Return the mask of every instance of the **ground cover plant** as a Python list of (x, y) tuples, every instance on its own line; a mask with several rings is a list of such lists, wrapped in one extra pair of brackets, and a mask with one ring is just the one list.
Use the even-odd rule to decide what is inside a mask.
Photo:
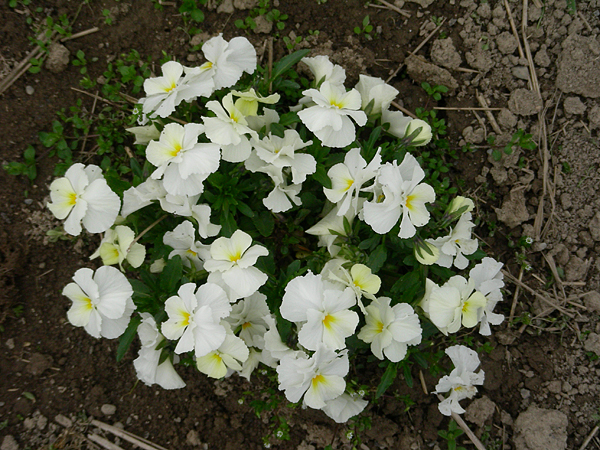
[[(577, 8), (548, 0), (543, 11), (534, 0), (523, 7), (516, 1), (434, 3), (425, 8), (410, 2), (389, 3), (288, 1), (258, 2), (242, 0), (218, 2), (87, 2), (82, 5), (52, 0), (0, 5), (0, 13), (9, 20), (0, 24), (0, 126), (5, 132), (2, 148), (3, 207), (0, 232), (0, 370), (0, 438), (5, 446), (96, 448), (87, 438), (105, 437), (123, 428), (169, 448), (262, 448), (397, 448), (473, 448), (460, 417), (444, 418), (433, 390), (455, 365), (443, 349), (461, 344), (476, 350), (485, 376), (475, 399), (459, 401), (467, 411), (462, 416), (486, 448), (527, 445), (532, 448), (597, 447), (598, 332), (594, 295), (598, 287), (595, 177), (596, 95), (585, 65), (594, 65), (592, 36), (598, 26), (594, 2), (577, 2)], [(174, 60), (191, 69), (206, 62), (201, 44), (222, 32), (226, 40), (243, 35), (255, 45), (258, 65), (267, 68), (295, 50), (312, 48), (309, 56), (324, 55), (346, 69), (345, 92), (356, 86), (362, 73), (380, 77), (400, 92), (389, 110), (411, 112), (431, 125), (432, 142), (405, 150), (415, 158), (437, 198), (426, 205), (432, 219), (415, 233), (426, 243), (459, 227), (457, 220), (436, 231), (439, 217), (458, 194), (474, 200), (471, 231), (487, 254), (504, 263), (504, 299), (493, 309), (508, 319), (482, 337), (477, 326), (443, 336), (417, 303), (411, 303), (423, 332), (419, 345), (408, 345), (407, 358), (395, 364), (384, 349), (379, 360), (364, 337), (373, 300), (360, 297), (368, 316), (356, 305), (350, 308), (360, 322), (344, 342), (348, 355), (347, 391), (369, 401), (363, 412), (340, 425), (318, 410), (287, 401), (275, 368), (260, 363), (248, 380), (236, 373), (216, 380), (198, 372), (194, 352), (174, 354), (177, 341), (165, 342), (159, 357), (155, 343), (131, 333), (115, 339), (96, 339), (68, 322), (71, 301), (60, 293), (82, 267), (99, 270), (110, 244), (99, 253), (103, 237), (124, 254), (128, 225), (136, 234), (129, 256), (100, 276), (122, 271), (128, 279), (144, 282), (139, 274), (154, 261), (154, 249), (163, 246), (165, 262), (173, 248), (157, 237), (194, 217), (166, 217), (139, 238), (150, 223), (144, 216), (164, 216), (157, 199), (103, 233), (69, 235), (48, 209), (50, 185), (75, 163), (100, 166), (103, 177), (120, 198), (131, 185), (148, 178), (157, 166), (146, 163), (146, 145), (133, 144), (136, 135), (123, 130), (138, 126), (130, 108), (144, 95), (144, 80), (161, 76), (163, 63)], [(205, 181), (199, 202), (212, 206), (210, 223), (220, 227), (223, 208), (203, 193), (241, 202), (274, 217), (274, 232), (266, 239), (237, 207), (232, 214), (237, 225), (271, 253), (257, 258), (258, 269), (271, 259), (285, 265), (298, 258), (299, 269), (286, 286), (302, 286), (331, 255), (307, 230), (328, 212), (320, 209), (295, 223), (300, 211), (312, 208), (306, 194), (328, 203), (324, 184), (336, 178), (328, 173), (356, 146), (367, 166), (375, 163), (362, 147), (373, 138), (372, 152), (403, 144), (378, 119), (357, 128), (357, 141), (345, 149), (330, 148), (322, 172), (307, 175), (298, 195), (301, 204), (274, 214), (262, 202), (277, 185), (268, 174), (248, 171), (243, 164), (233, 180), (219, 180), (220, 190)], [(263, 97), (278, 93), (290, 101), (258, 106), (258, 117), (271, 108), (283, 117), (318, 80), (302, 62), (284, 76), (301, 87), (265, 90), (258, 74), (245, 74), (232, 89), (244, 93), (250, 85)], [(169, 390), (137, 380), (136, 365), (173, 354), (174, 369), (186, 388)], [(385, 264), (373, 274), (382, 280), (377, 297), (407, 298), (386, 292), (395, 280), (388, 270), (399, 266), (404, 276), (414, 268), (397, 259), (415, 255), (390, 246), (399, 228), (381, 236), (387, 250)], [(160, 131), (174, 120), (203, 124), (208, 100), (222, 101), (230, 87), (200, 100), (186, 117), (186, 101), (168, 118), (153, 119)], [(334, 238), (343, 251), (376, 234), (368, 223), (356, 216), (350, 234)], [(458, 273), (466, 279), (483, 254), (468, 255), (469, 267), (440, 274), (436, 264), (421, 270), (441, 288)], [(309, 321), (298, 326), (277, 315), (274, 323), (289, 349), (305, 349), (296, 340)], [(283, 127), (303, 131), (313, 143), (294, 154), (310, 154), (318, 138), (300, 121)], [(363, 265), (372, 269), (371, 248), (357, 248), (366, 259), (345, 267), (351, 277)], [(519, 42), (539, 80), (525, 81)], [(6, 91), (5, 74), (21, 66), (26, 70)], [(70, 57), (56, 68), (56, 42)], [(32, 72), (18, 62), (35, 49)], [(235, 192), (232, 186), (248, 181), (258, 190)], [(195, 238), (204, 245), (226, 236), (222, 228), (217, 236)], [(177, 286), (170, 292), (152, 292), (163, 301), (178, 294)], [(544, 112), (534, 116), (537, 95), (544, 99)], [(144, 265), (134, 269), (141, 247), (145, 245)], [(579, 66), (577, 74), (564, 83), (564, 71)], [(58, 23), (49, 40), (39, 33)], [(166, 315), (155, 318), (159, 329), (169, 320)], [(358, 195), (367, 203), (374, 197), (367, 190)], [(198, 274), (197, 286), (204, 286), (206, 274)], [(270, 295), (270, 280), (258, 289)], [(401, 154), (385, 162), (402, 163)], [(149, 274), (159, 284), (164, 274)], [(140, 307), (130, 317), (140, 320)], [(112, 438), (123, 449), (129, 444)], [(590, 58), (574, 60), (582, 52)]]
[[(104, 233), (99, 247), (89, 259), (101, 258), (103, 266), (96, 270), (80, 268), (62, 292), (72, 303), (67, 319), (93, 336), (120, 340), (117, 358), (121, 359), (137, 332), (142, 346), (134, 363), (139, 380), (174, 390), (186, 386), (173, 365), (190, 365), (216, 380), (235, 373), (251, 381), (254, 370), (272, 370), (287, 401), (323, 411), (336, 422), (345, 423), (386, 392), (401, 368), (410, 385), (410, 363), (440, 371), (440, 338), (477, 327), (483, 337), (491, 334), (490, 325), (499, 325), (505, 317), (492, 311), (502, 298), (502, 264), (486, 257), (466, 274), (471, 261), (483, 255), (472, 235), (474, 201), (432, 187), (413, 153), (431, 143), (432, 129), (428, 123), (388, 108), (400, 92), (380, 79), (362, 75), (353, 89), (345, 88), (345, 69), (321, 55), (309, 57), (307, 49), (290, 54), (268, 68), (258, 67), (255, 50), (244, 36), (227, 41), (219, 34), (201, 46), (207, 62), (188, 68), (173, 60), (162, 64), (162, 75), (144, 80), (145, 95), (137, 105), (138, 125), (127, 130), (135, 135), (139, 158), (131, 158), (131, 171), (104, 176), (99, 166), (76, 163), (50, 185), (49, 210), (64, 223), (64, 233), (77, 237), (81, 232)], [(465, 412), (459, 401), (474, 396), (485, 378), (476, 351), (459, 344), (445, 348), (455, 368), (437, 383), (435, 394), (450, 393), (438, 406), (442, 415)], [(349, 373), (378, 364), (384, 372), (376, 385)], [(300, 78), (294, 69), (299, 62), (308, 65), (313, 79)]]

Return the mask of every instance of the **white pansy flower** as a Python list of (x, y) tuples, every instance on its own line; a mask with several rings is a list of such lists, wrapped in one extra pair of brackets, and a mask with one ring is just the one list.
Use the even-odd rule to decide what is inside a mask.
[(460, 218), (453, 229), (451, 229), (450, 234), (446, 236), (431, 240), (426, 241), (436, 246), (439, 250), (439, 257), (435, 264), (443, 267), (450, 268), (453, 263), (455, 267), (461, 270), (466, 268), (469, 263), (468, 259), (463, 255), (471, 255), (478, 249), (478, 240), (472, 238), (472, 230), (475, 226), (471, 219), (471, 213), (465, 212)]
[(196, 359), (196, 364), (199, 371), (212, 378), (220, 379), (227, 375), (228, 369), (239, 371), (243, 369), (242, 364), (249, 358), (249, 350), (243, 340), (233, 334), (228, 324), (225, 321), (224, 324), (227, 333), (223, 342), (218, 349), (212, 351), (207, 354)]
[(265, 319), (270, 313), (269, 308), (266, 302), (266, 296), (260, 292), (256, 292), (249, 297), (238, 302), (232, 306), (231, 314), (225, 319), (231, 326), (234, 331), (239, 330), (239, 337), (245, 342), (247, 346), (262, 349), (264, 348), (264, 336), (269, 326)]
[(195, 228), (191, 222), (186, 220), (171, 231), (164, 234), (163, 239), (163, 243), (173, 248), (173, 251), (168, 255), (169, 259), (178, 254), (181, 258), (184, 266), (189, 267), (193, 265), (196, 270), (201, 270), (203, 267), (203, 260), (209, 256), (209, 250), (208, 246), (202, 244), (196, 240)]
[(163, 118), (167, 117), (172, 113), (182, 100), (179, 94), (179, 90), (181, 83), (184, 69), (182, 65), (175, 61), (169, 61), (162, 65), (161, 70), (163, 75), (158, 77), (145, 79), (143, 87), (147, 96), (139, 101), (142, 105), (142, 110), (145, 115), (152, 113), (153, 117), (159, 116)]
[(398, 138), (403, 138), (406, 134), (406, 130), (409, 124), (413, 119), (413, 118), (409, 116), (405, 116), (401, 111), (393, 111), (385, 108), (382, 112), (381, 120), (383, 124), (389, 124), (389, 129), (388, 127), (387, 132)]
[(82, 226), (91, 233), (98, 233), (106, 231), (113, 225), (121, 207), (120, 198), (111, 190), (103, 176), (100, 167), (93, 165), (84, 166), (80, 163), (75, 163), (67, 170), (64, 177), (54, 180), (50, 186), (50, 192), (51, 202), (46, 205), (56, 217), (61, 220), (65, 219), (64, 228), (67, 233), (75, 236), (81, 234)]
[(381, 160), (380, 151), (379, 149), (369, 165), (360, 154), (360, 148), (354, 148), (346, 153), (344, 163), (339, 163), (331, 167), (327, 173), (332, 182), (332, 189), (324, 188), (324, 193), (328, 200), (339, 205), (337, 215), (344, 215), (351, 206), (355, 211), (358, 210), (358, 203), (359, 195), (364, 184), (375, 177), (381, 165)]
[(261, 140), (253, 138), (251, 141), (253, 149), (251, 157), (247, 160), (245, 165), (249, 171), (271, 173), (265, 169), (268, 164), (278, 169), (290, 168), (292, 176), (292, 183), (297, 184), (305, 182), (307, 175), (313, 174), (316, 170), (316, 160), (311, 154), (298, 153), (298, 151), (312, 144), (312, 141), (303, 142), (296, 130), (288, 129), (284, 131), (284, 138), (269, 134)]
[(156, 180), (149, 178), (135, 187), (131, 187), (124, 192), (123, 197), (123, 204), (121, 210), (121, 216), (125, 218), (132, 213), (149, 205), (154, 201), (166, 196), (167, 192), (164, 188), (162, 180)]
[(481, 311), (480, 334), (487, 336), (491, 335), (490, 325), (498, 325), (502, 323), (504, 319), (504, 315), (495, 313), (493, 311), (497, 303), (503, 299), (501, 289), (504, 285), (502, 269), (503, 264), (489, 257), (486, 257), (469, 272), (470, 281), (472, 280), (475, 288), (485, 296), (487, 300), (486, 306)]
[(369, 403), (356, 393), (343, 393), (342, 395), (332, 400), (327, 401), (325, 406), (321, 408), (325, 414), (337, 423), (346, 423), (351, 418), (361, 413)]
[(316, 350), (321, 343), (333, 349), (340, 349), (345, 348), (345, 339), (353, 334), (359, 321), (358, 313), (348, 309), (356, 304), (356, 298), (352, 289), (348, 288), (341, 290), (339, 286), (323, 279), (321, 275), (315, 275), (310, 272), (308, 274), (294, 278), (286, 286), (280, 310), (282, 317), (293, 322), (301, 322), (302, 326), (298, 334), (299, 344), (310, 350)]
[(343, 394), (346, 384), (344, 378), (349, 372), (349, 363), (347, 353), (338, 354), (333, 350), (321, 344), (310, 358), (302, 352), (283, 357), (277, 369), (279, 383), (279, 389), (284, 391), (287, 399), (294, 404), (304, 397), (304, 404), (315, 409), (325, 408), (327, 402), (336, 398)]
[(142, 320), (137, 330), (141, 345), (138, 356), (133, 362), (136, 372), (138, 378), (147, 385), (157, 384), (165, 389), (177, 389), (185, 387), (185, 383), (177, 373), (174, 368), (170, 358), (166, 358), (163, 362), (160, 362), (162, 350), (156, 348), (166, 339), (159, 332), (154, 318), (148, 313), (141, 313)]
[(421, 341), (422, 332), (417, 315), (409, 304), (400, 303), (390, 307), (391, 299), (387, 297), (380, 297), (367, 306), (366, 324), (357, 336), (366, 343), (370, 343), (373, 354), (380, 360), (384, 359), (384, 354), (391, 362), (399, 362), (405, 358), (408, 345), (418, 345)]
[(194, 350), (196, 357), (204, 356), (220, 347), (225, 339), (227, 329), (219, 322), (230, 313), (231, 307), (226, 294), (220, 287), (212, 283), (207, 283), (196, 289), (195, 283), (186, 283), (179, 288), (177, 295), (169, 298), (165, 303), (165, 310), (169, 318), (162, 325), (162, 332), (165, 337), (171, 340), (179, 340), (175, 348), (175, 353), (182, 353)]
[(263, 203), (267, 209), (275, 213), (284, 212), (292, 208), (294, 203), (297, 207), (302, 204), (299, 194), (301, 189), (301, 185), (295, 184), (288, 185), (284, 182), (276, 185), (272, 191), (263, 199)]
[(351, 288), (354, 292), (359, 307), (364, 314), (366, 314), (366, 310), (362, 301), (363, 296), (371, 300), (375, 300), (375, 295), (379, 290), (381, 286), (381, 280), (378, 276), (373, 274), (370, 268), (363, 264), (354, 264), (349, 271), (342, 266), (346, 261), (338, 259), (332, 259), (326, 263), (321, 272), (328, 279), (338, 282), (343, 285)]
[(209, 272), (220, 272), (224, 282), (241, 298), (248, 297), (258, 290), (267, 280), (268, 276), (254, 266), (259, 256), (268, 256), (268, 250), (260, 245), (252, 245), (252, 237), (241, 230), (236, 230), (230, 238), (220, 237), (211, 244), (210, 251), (211, 258), (205, 261), (203, 268)]
[(307, 65), (315, 78), (315, 83), (319, 83), (322, 81), (327, 81), (333, 84), (340, 85), (344, 83), (346, 76), (345, 71), (343, 67), (332, 63), (326, 55), (319, 55), (314, 57), (304, 57), (301, 61)]
[(209, 175), (218, 169), (220, 160), (220, 150), (218, 144), (208, 143), (198, 143), (198, 137), (205, 130), (202, 124), (188, 124), (184, 126), (174, 123), (170, 123), (165, 126), (158, 141), (151, 141), (146, 150), (148, 161), (158, 168), (150, 175), (154, 179), (163, 179), (163, 187), (170, 195), (183, 195), (192, 196), (202, 193), (204, 188), (203, 182)]
[[(342, 216), (338, 215), (339, 205), (336, 205), (332, 210), (327, 213), (325, 217), (304, 232), (308, 234), (319, 236), (318, 246), (326, 247), (331, 256), (334, 257), (340, 252), (340, 246), (336, 245), (339, 241), (339, 235), (346, 236), (346, 232), (344, 228), (344, 217), (351, 226), (357, 213), (353, 208), (349, 208), (347, 212)], [(362, 199), (359, 198), (359, 210), (363, 203)]]
[(278, 102), (280, 98), (280, 94), (273, 94), (266, 97), (261, 97), (255, 92), (254, 88), (251, 88), (247, 91), (243, 92), (232, 90), (232, 94), (238, 98), (235, 102), (235, 107), (245, 116), (256, 116), (258, 112), (258, 103), (270, 104), (274, 104)]
[(102, 337), (113, 339), (121, 335), (125, 330), (135, 306), (132, 301), (133, 289), (125, 276), (116, 268), (109, 266), (102, 266), (94, 273), (91, 269), (85, 268), (77, 270), (73, 277), (74, 282), (70, 283), (63, 289), (62, 294), (68, 297), (73, 303), (67, 314), (69, 322), (74, 326), (83, 327), (91, 335), (97, 338)]
[(214, 81), (214, 86), (216, 90), (232, 86), (240, 79), (244, 72), (251, 74), (256, 70), (257, 60), (256, 51), (250, 42), (244, 37), (235, 37), (228, 42), (220, 34), (205, 42), (202, 47), (202, 51), (207, 61), (196, 70), (190, 73), (192, 75), (208, 72), (212, 77)]
[(387, 110), (389, 106), (399, 93), (399, 91), (385, 82), (380, 78), (368, 76), (361, 74), (359, 76), (359, 81), (355, 87), (361, 95), (362, 103), (362, 109), (365, 110), (368, 105), (372, 103), (372, 108), (369, 114), (380, 114), (383, 110)]
[(486, 297), (480, 292), (474, 290), (474, 283), (471, 279), (467, 281), (464, 277), (458, 275), (452, 277), (441, 287), (433, 286), (427, 302), (427, 309), (428, 315), (433, 324), (444, 334), (455, 333), (460, 329), (461, 325), (470, 328), (475, 327), (481, 318), (482, 313), (481, 309), (485, 308), (487, 301)]
[(221, 146), (223, 160), (236, 163), (246, 160), (250, 156), (251, 148), (251, 144), (246, 134), (256, 138), (257, 133), (249, 127), (246, 119), (243, 113), (237, 109), (233, 101), (233, 95), (231, 92), (222, 99), (222, 104), (215, 100), (209, 101), (206, 105), (207, 109), (214, 113), (216, 117), (202, 117), (205, 127), (205, 134), (212, 142)]
[(135, 233), (130, 227), (119, 225), (112, 229), (107, 230), (97, 251), (89, 257), (94, 259), (100, 256), (104, 265), (110, 265), (119, 264), (122, 271), (122, 264), (125, 260), (134, 268), (139, 267), (143, 262), (145, 257), (146, 251), (144, 246), (134, 241), (135, 239)]
[(150, 141), (158, 139), (160, 136), (160, 132), (154, 124), (146, 126), (139, 126), (127, 128), (126, 127), (126, 131), (134, 134), (135, 138), (134, 144), (145, 145), (149, 143)]
[(317, 136), (325, 146), (340, 148), (347, 146), (355, 140), (356, 132), (353, 120), (360, 126), (366, 125), (367, 119), (366, 114), (360, 110), (361, 102), (360, 94), (354, 89), (347, 92), (343, 86), (335, 85), (326, 80), (319, 89), (310, 89), (302, 92), (313, 101), (315, 105), (299, 111), (298, 115), (307, 128)]
[(404, 239), (413, 237), (416, 232), (416, 227), (421, 227), (428, 223), (430, 216), (425, 204), (435, 202), (435, 193), (432, 187), (425, 183), (420, 183), (426, 175), (414, 157), (407, 153), (400, 165), (388, 163), (381, 167), (377, 181), (381, 186), (382, 194), (376, 197), (373, 201), (365, 203), (363, 207), (364, 221), (371, 226), (374, 231), (380, 234), (387, 234), (402, 217), (398, 236)]
[(446, 353), (451, 359), (455, 367), (451, 373), (441, 378), (436, 386), (434, 393), (438, 394), (450, 391), (450, 395), (437, 406), (443, 415), (450, 416), (453, 412), (459, 414), (466, 412), (459, 404), (460, 400), (467, 398), (472, 398), (477, 392), (476, 385), (483, 385), (484, 379), (484, 373), (482, 369), (477, 373), (474, 372), (480, 364), (478, 356), (476, 352), (462, 345), (456, 345), (446, 349)]

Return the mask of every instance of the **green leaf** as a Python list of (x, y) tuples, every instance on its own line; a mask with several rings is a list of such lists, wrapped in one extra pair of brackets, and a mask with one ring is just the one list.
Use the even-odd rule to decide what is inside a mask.
[(161, 290), (170, 295), (174, 292), (177, 285), (180, 280), (181, 280), (183, 272), (183, 264), (180, 256), (176, 254), (173, 258), (169, 259), (160, 276), (160, 286)]
[(375, 397), (376, 399), (380, 398), (393, 383), (397, 375), (397, 364), (389, 362), (387, 367), (385, 371), (377, 388)]
[(241, 212), (244, 215), (248, 217), (252, 218), (256, 215), (255, 214), (249, 206), (244, 203), (240, 201), (239, 200), (236, 206), (237, 210)]
[(300, 61), (304, 57), (310, 53), (310, 49), (302, 49), (304, 50), (299, 50), (291, 54), (286, 56), (279, 61), (274, 65), (272, 75), (270, 81), (272, 81), (276, 79)]
[(191, 19), (196, 22), (200, 23), (204, 21), (204, 15), (202, 11), (198, 9), (196, 9), (191, 12)]
[(324, 187), (328, 189), (332, 189), (332, 183), (329, 177), (326, 172), (326, 170), (324, 166), (319, 164), (315, 172), (312, 176), (312, 177)]
[(259, 232), (262, 236), (267, 237), (271, 235), (274, 229), (274, 221), (273, 216), (270, 212), (266, 211), (262, 211), (254, 221), (254, 224)]
[(367, 264), (371, 269), (373, 273), (377, 273), (381, 268), (385, 262), (387, 258), (387, 252), (386, 247), (382, 244), (375, 249), (370, 255)]
[(141, 321), (140, 317), (136, 315), (130, 321), (124, 333), (120, 336), (117, 350), (116, 354), (116, 358), (117, 362), (121, 361), (127, 351), (133, 340), (136, 334), (137, 329)]

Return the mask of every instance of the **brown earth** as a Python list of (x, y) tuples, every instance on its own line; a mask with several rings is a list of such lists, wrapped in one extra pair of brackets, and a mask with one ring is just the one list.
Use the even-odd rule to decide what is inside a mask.
[[(408, 19), (393, 10), (365, 6), (363, 1), (272, 0), (281, 12), (289, 15), (284, 30), (245, 34), (259, 50), (272, 35), (276, 59), (287, 53), (282, 36), (303, 36), (316, 55), (325, 53), (348, 70), (350, 86), (361, 72), (386, 79), (402, 66), (390, 82), (402, 92), (398, 102), (409, 110), (439, 106), (459, 109), (437, 111), (447, 122), (451, 149), (460, 149), (450, 174), (463, 193), (476, 199), (481, 220), (477, 232), (487, 252), (506, 264), (506, 269), (525, 284), (517, 290), (508, 282), (501, 311), (514, 322), (498, 327), (491, 341), (492, 352), (481, 354), (487, 381), (465, 418), (490, 449), (580, 448), (600, 418), (600, 327), (598, 316), (600, 309), (600, 196), (598, 188), (600, 105), (599, 1), (577, 2), (578, 12), (569, 11), (565, 0), (546, 0), (544, 11), (529, 5), (526, 33), (542, 99), (531, 90), (527, 48), (521, 32), (522, 3), (510, 2), (519, 37), (516, 41), (502, 0), (484, 2), (412, 0), (401, 7), (411, 15)], [(255, 414), (251, 401), (267, 398), (268, 380), (259, 374), (252, 385), (235, 376), (215, 383), (191, 368), (179, 370), (188, 387), (175, 393), (136, 383), (132, 351), (119, 363), (115, 363), (116, 342), (95, 339), (66, 322), (67, 300), (59, 294), (98, 243), (89, 240), (48, 242), (44, 234), (58, 224), (43, 207), (56, 161), (39, 142), (37, 133), (49, 130), (58, 110), (81, 104), (94, 117), (94, 99), (71, 88), (79, 88), (80, 68), (70, 64), (56, 74), (44, 67), (38, 74), (25, 73), (0, 98), (1, 162), (20, 161), (27, 144), (36, 146), (38, 175), (34, 182), (0, 171), (0, 349), (0, 433), (3, 449), (96, 448), (82, 438), (93, 430), (84, 424), (92, 417), (123, 428), (167, 448), (261, 448), (272, 431), (272, 413)], [(34, 48), (29, 41), (39, 20), (67, 13), (75, 33), (97, 27), (99, 31), (64, 43), (72, 61), (78, 50), (84, 51), (92, 80), (100, 76), (109, 62), (134, 48), (157, 69), (164, 52), (190, 65), (200, 57), (193, 51), (188, 27), (171, 2), (156, 10), (156, 1), (108, 1), (33, 0), (30, 5), (0, 6), (0, 78), (5, 76)], [(363, 448), (447, 448), (436, 432), (447, 427), (449, 420), (438, 413), (434, 396), (424, 394), (418, 382), (411, 388), (398, 379), (385, 397), (366, 411), (373, 428), (362, 432)], [(349, 448), (346, 426), (338, 426), (319, 411), (294, 411), (282, 403), (276, 409), (290, 424), (290, 441), (271, 440), (273, 448)], [(256, 1), (223, 1), (217, 10), (206, 8), (202, 31), (210, 36), (222, 31), (227, 39), (245, 32), (234, 27), (235, 20), (247, 17)], [(497, 135), (493, 146), (504, 146), (519, 128), (533, 134), (536, 150), (518, 149), (497, 163), (490, 155), (489, 135)], [(424, 81), (453, 88), (440, 102), (434, 102), (419, 85)], [(524, 412), (537, 406), (567, 420), (551, 426), (538, 414), (534, 424)], [(368, 13), (374, 27), (372, 40), (352, 32)], [(522, 235), (536, 238), (532, 247), (524, 251), (515, 246)], [(409, 59), (409, 55), (442, 21), (446, 20), (432, 38)], [(497, 123), (492, 122), (477, 100), (478, 93), (486, 100)], [(70, 429), (54, 423), (58, 414), (77, 422)], [(431, 391), (437, 379), (424, 373), (424, 383)], [(559, 436), (550, 443), (535, 442), (535, 437)], [(597, 436), (586, 447), (600, 449)], [(107, 24), (102, 10), (109, 10), (112, 23)], [(521, 271), (523, 260), (532, 266), (532, 271)], [(462, 436), (458, 444), (473, 448)], [(460, 151), (468, 142), (474, 151)], [(221, 11), (233, 3), (232, 12)]]

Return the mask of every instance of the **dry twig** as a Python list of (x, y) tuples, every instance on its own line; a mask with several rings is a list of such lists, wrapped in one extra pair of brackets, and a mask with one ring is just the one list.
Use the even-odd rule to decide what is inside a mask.
[(384, 6), (377, 5), (372, 3), (370, 3), (366, 6), (388, 9), (394, 11), (405, 17), (410, 18), (411, 16), (408, 12), (399, 8), (392, 4), (391, 4), (384, 0), (380, 0), (378, 1), (384, 5)]
[[(485, 446), (482, 443), (472, 431), (460, 416), (454, 412), (452, 412), (451, 415), (452, 418), (466, 434), (469, 438), (475, 447), (479, 450), (486, 450)], [(444, 397), (438, 393), (438, 398), (440, 401), (444, 400)]]
[(97, 420), (92, 420), (91, 425), (95, 426), (105, 431), (107, 431), (118, 437), (127, 441), (145, 450), (168, 450), (163, 447), (153, 443), (134, 434), (99, 421)]
[(415, 119), (417, 118), (415, 114), (404, 108), (394, 101), (392, 101), (391, 104), (392, 105), (399, 110), (405, 114)]
[[(409, 52), (409, 55), (415, 56), (418, 51), (436, 34), (446, 21), (446, 18), (443, 18), (441, 22), (412, 52)], [(392, 78), (394, 78), (404, 65), (402, 62), (395, 71), (390, 75), (386, 81), (388, 84)]]
[(524, 283), (520, 281), (506, 270), (502, 270), (502, 273), (514, 284), (519, 286), (523, 289), (536, 296), (537, 298), (553, 308), (559, 311), (563, 314), (573, 319), (575, 316), (567, 310), (549, 299)]
[(476, 97), (480, 105), (484, 109), (482, 109), (485, 113), (492, 127), (497, 135), (501, 135), (502, 132), (495, 118), (490, 109), (484, 96), (478, 91), (476, 93)]

